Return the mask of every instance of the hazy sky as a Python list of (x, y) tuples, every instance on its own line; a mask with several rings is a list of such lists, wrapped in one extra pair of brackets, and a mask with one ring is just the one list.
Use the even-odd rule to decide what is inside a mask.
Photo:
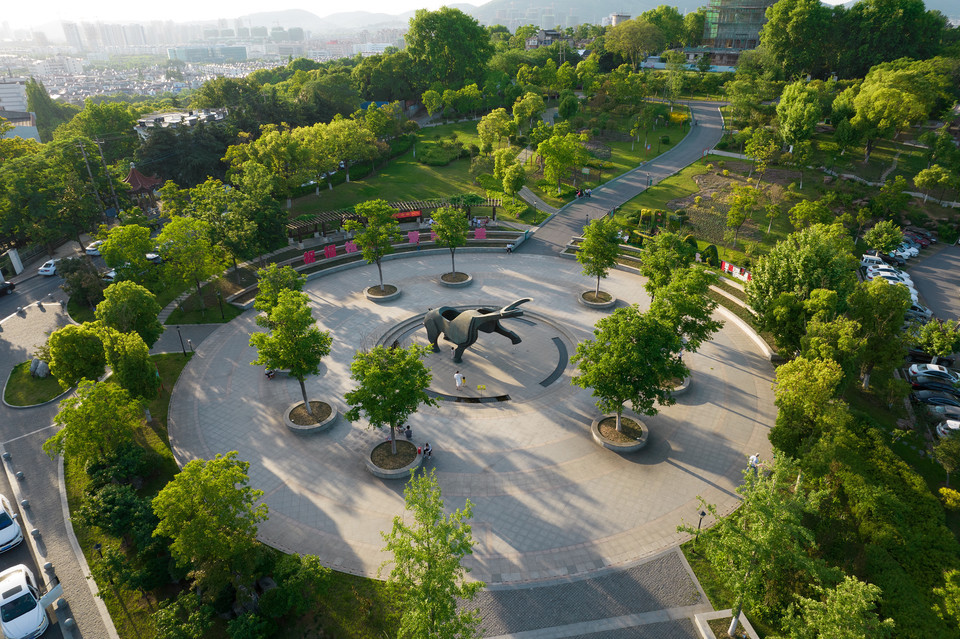
[[(335, 13), (351, 11), (381, 12), (393, 15), (420, 8), (435, 9), (452, 2), (439, 0), (355, 0), (351, 2), (334, 2), (327, 0), (281, 0), (273, 2), (264, 2), (260, 0), (233, 0), (226, 2), (187, 0), (165, 0), (161, 2), (138, 2), (134, 0), (38, 0), (20, 6), (19, 10), (6, 12), (0, 19), (7, 22), (14, 28), (21, 28), (58, 21), (145, 22), (152, 20), (172, 20), (180, 22), (221, 18), (232, 19), (245, 14), (290, 9), (303, 9), (322, 17)], [(485, 0), (474, 0), (471, 4), (483, 4)]]

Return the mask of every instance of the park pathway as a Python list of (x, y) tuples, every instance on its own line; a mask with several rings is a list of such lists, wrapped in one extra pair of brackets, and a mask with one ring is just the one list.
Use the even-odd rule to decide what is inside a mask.
[(684, 168), (701, 157), (719, 141), (722, 135), (723, 122), (719, 107), (724, 103), (692, 101), (686, 104), (690, 107), (695, 124), (690, 131), (676, 146), (650, 161), (594, 189), (591, 197), (578, 199), (562, 207), (556, 215), (541, 226), (532, 237), (518, 248), (519, 252), (535, 254), (557, 254), (561, 252), (573, 236), (580, 235), (585, 225), (591, 220), (605, 215), (642, 192), (650, 185), (654, 185)]

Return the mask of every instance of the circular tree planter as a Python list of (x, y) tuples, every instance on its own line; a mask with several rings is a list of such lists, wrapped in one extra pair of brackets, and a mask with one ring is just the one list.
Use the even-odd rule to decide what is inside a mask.
[(671, 392), (674, 397), (679, 396), (687, 392), (691, 384), (692, 380), (692, 370), (686, 378), (682, 380), (679, 384), (674, 387)]
[(452, 288), (463, 288), (472, 284), (473, 278), (469, 274), (461, 272), (449, 272), (441, 275), (439, 279), (441, 285)]
[(409, 478), (411, 470), (418, 468), (422, 462), (422, 453), (418, 452), (418, 448), (411, 442), (404, 440), (396, 440), (398, 455), (406, 453), (408, 458), (412, 460), (404, 465), (396, 468), (385, 468), (373, 461), (383, 453), (389, 454), (391, 444), (389, 440), (384, 442), (379, 442), (372, 447), (365, 460), (366, 469), (373, 475), (382, 479), (404, 479)]
[(385, 284), (382, 290), (379, 285), (370, 287), (364, 289), (364, 294), (367, 299), (374, 302), (381, 303), (391, 301), (398, 298), (401, 294), (401, 289), (395, 285)]
[(601, 422), (606, 426), (607, 420), (610, 420), (610, 427), (615, 428), (616, 414), (604, 415), (594, 420), (591, 425), (591, 433), (593, 438), (596, 443), (605, 448), (621, 453), (628, 453), (637, 451), (646, 446), (648, 434), (648, 429), (643, 422), (638, 419), (622, 416), (621, 420), (629, 420), (638, 425), (642, 432), (639, 437), (631, 441), (616, 441), (605, 436), (601, 431)]
[(321, 416), (320, 421), (309, 423), (310, 415), (306, 412), (303, 402), (296, 402), (287, 408), (284, 413), (284, 420), (287, 427), (291, 430), (298, 433), (319, 433), (330, 429), (337, 421), (339, 414), (335, 406), (326, 402), (311, 399), (310, 404), (315, 416)]
[(584, 291), (578, 295), (578, 300), (581, 305), (591, 309), (602, 310), (611, 308), (617, 303), (617, 298), (611, 294), (601, 291), (599, 297), (595, 296), (594, 291)]

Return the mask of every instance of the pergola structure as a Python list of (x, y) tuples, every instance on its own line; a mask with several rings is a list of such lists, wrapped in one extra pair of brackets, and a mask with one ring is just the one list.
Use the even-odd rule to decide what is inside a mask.
[(131, 187), (129, 194), (132, 201), (145, 211), (156, 206), (156, 199), (154, 193), (154, 189), (163, 182), (160, 178), (145, 176), (135, 168), (132, 162), (127, 176), (122, 180)]
[[(320, 213), (307, 219), (290, 222), (286, 226), (288, 238), (296, 238), (299, 242), (305, 237), (316, 234), (325, 235), (330, 232), (340, 229), (345, 221), (351, 219), (360, 220), (359, 216), (353, 211), (346, 209), (340, 209)], [(445, 206), (455, 206), (456, 204), (444, 199), (437, 200), (393, 202), (388, 205), (398, 211), (393, 216), (402, 222), (413, 221), (421, 221), (425, 217), (429, 217), (429, 212)], [(487, 207), (492, 209), (491, 215), (495, 220), (496, 208), (502, 205), (502, 200), (498, 198), (486, 198), (470, 204), (470, 208), (477, 207)]]

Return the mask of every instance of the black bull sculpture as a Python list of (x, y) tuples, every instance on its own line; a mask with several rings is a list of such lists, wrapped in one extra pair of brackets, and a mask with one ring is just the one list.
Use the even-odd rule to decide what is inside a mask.
[(438, 340), (441, 334), (449, 341), (456, 345), (453, 362), (461, 362), (463, 352), (477, 341), (480, 332), (489, 333), (495, 332), (510, 338), (512, 344), (519, 344), (522, 340), (517, 334), (503, 327), (500, 323), (500, 319), (523, 316), (523, 312), (519, 306), (532, 300), (529, 298), (522, 298), (500, 309), (482, 308), (473, 310), (459, 311), (454, 308), (445, 306), (430, 310), (424, 318), (423, 323), (434, 352), (439, 352)]

